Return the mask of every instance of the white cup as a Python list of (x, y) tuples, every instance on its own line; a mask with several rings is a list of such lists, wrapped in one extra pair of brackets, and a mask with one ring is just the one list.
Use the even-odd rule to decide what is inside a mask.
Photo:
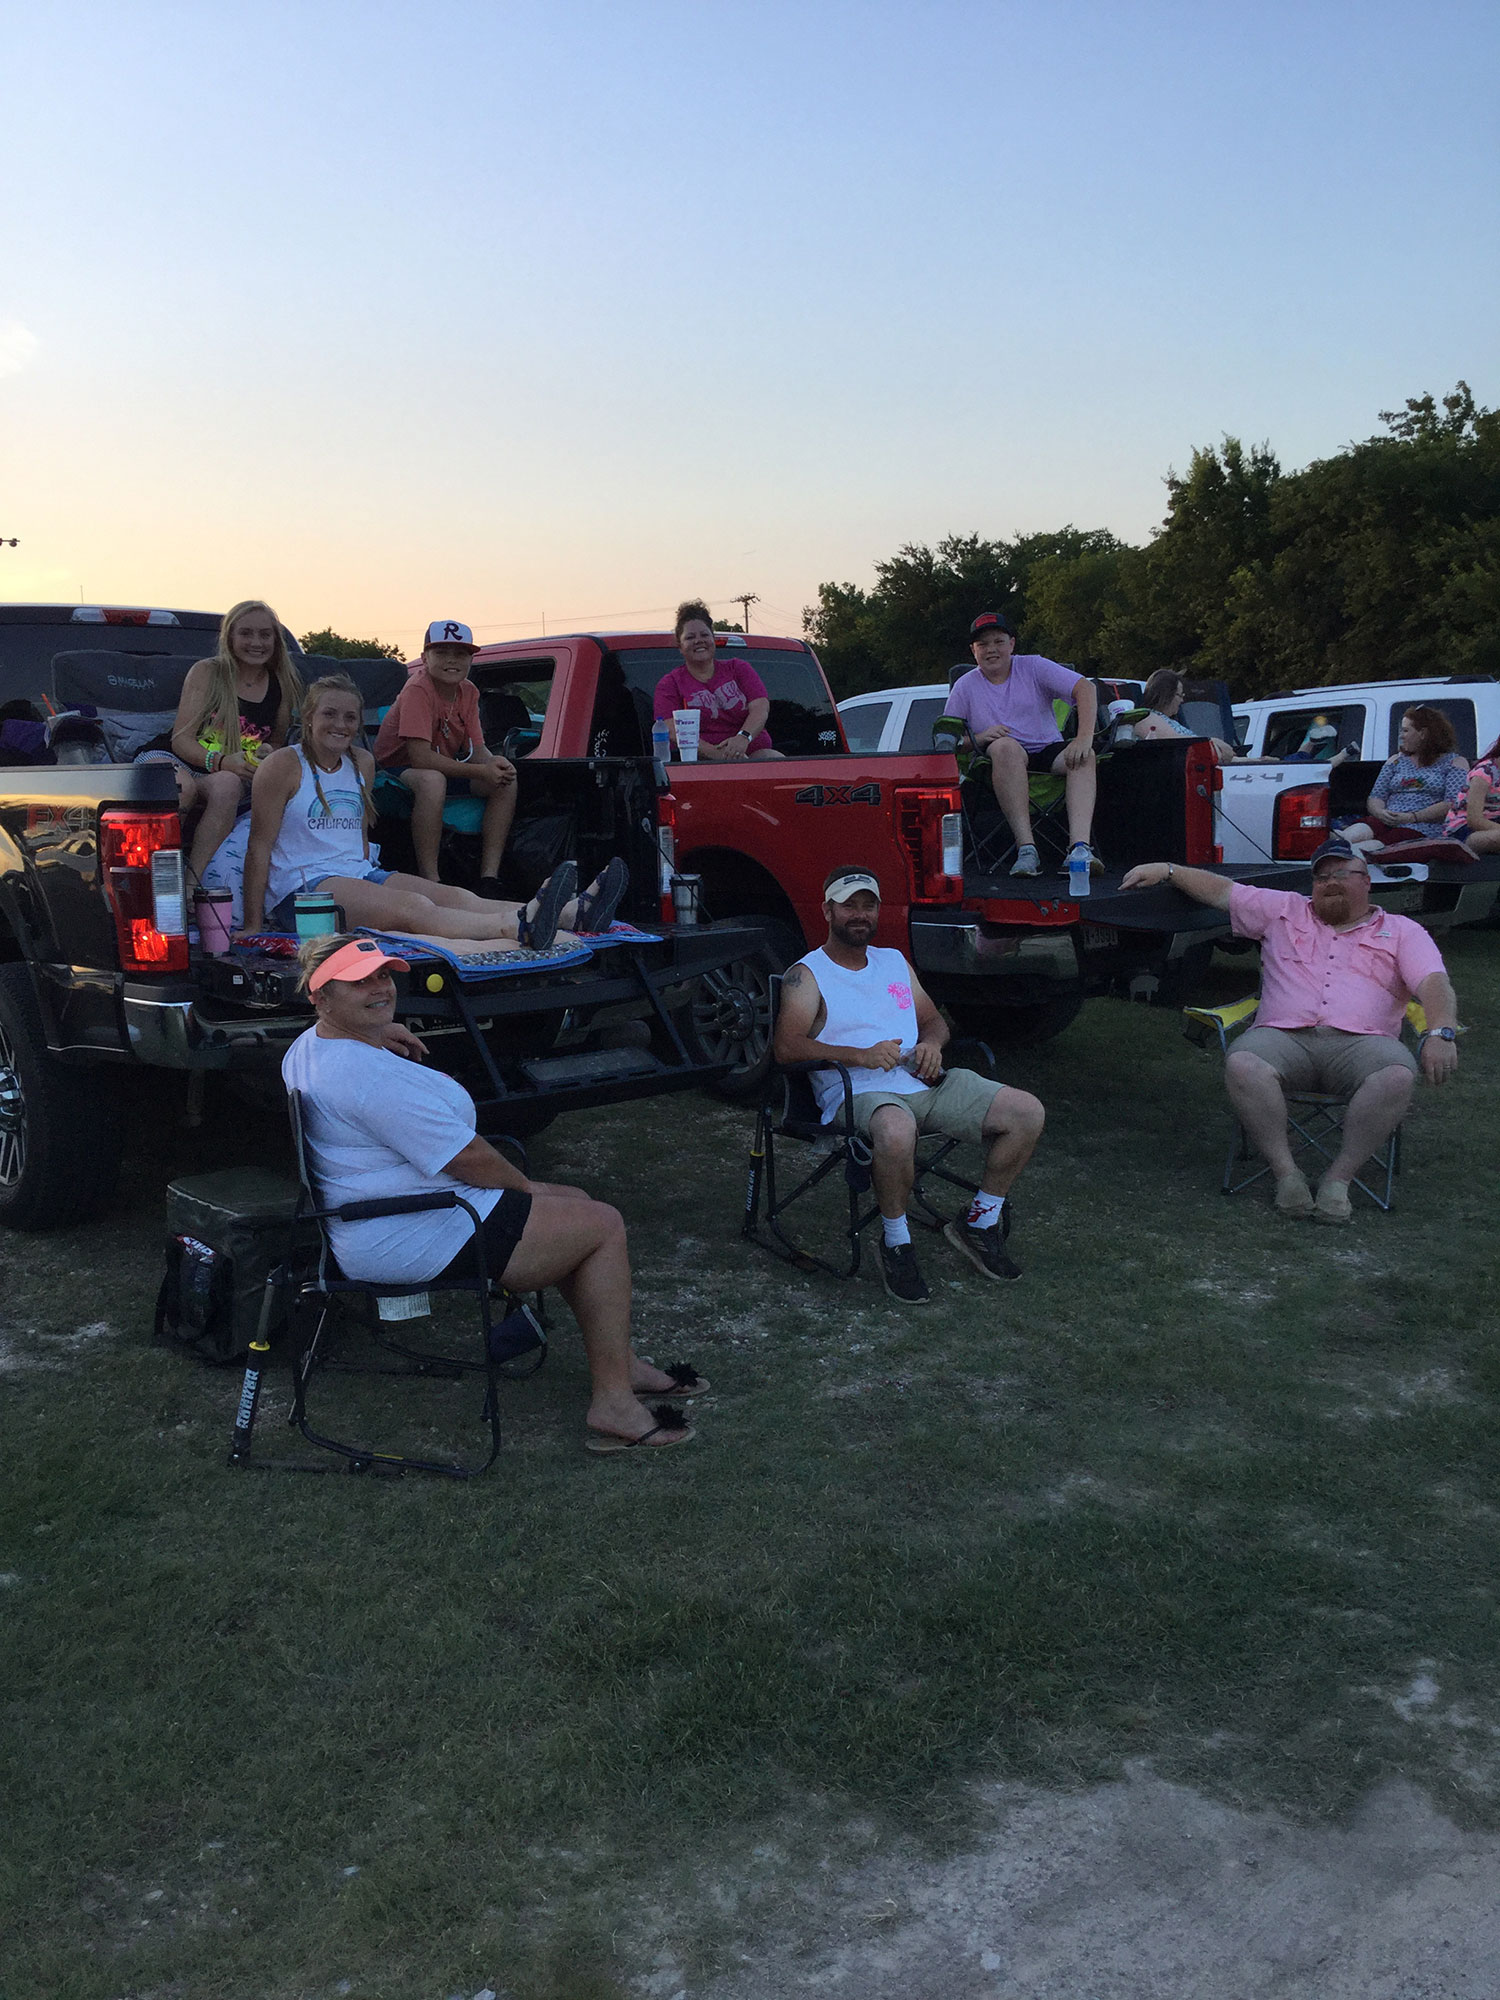
[(698, 759), (701, 713), (695, 708), (673, 710), (673, 720), (677, 743), (679, 760), (686, 763), (695, 763)]

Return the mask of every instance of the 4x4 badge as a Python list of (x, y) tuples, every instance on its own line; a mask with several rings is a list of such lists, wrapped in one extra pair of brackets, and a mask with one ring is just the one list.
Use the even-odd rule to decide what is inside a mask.
[(793, 797), (795, 803), (820, 807), (826, 805), (879, 805), (881, 797), (880, 784), (868, 783), (856, 786), (815, 784), (798, 790)]

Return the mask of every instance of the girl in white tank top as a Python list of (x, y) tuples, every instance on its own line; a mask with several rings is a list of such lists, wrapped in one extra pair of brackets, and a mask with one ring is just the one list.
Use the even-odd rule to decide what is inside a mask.
[(287, 804), (270, 856), (266, 904), (272, 910), (287, 896), (314, 886), (330, 874), (364, 879), (373, 869), (365, 828), (363, 791), (353, 757), (346, 753), (334, 773), (319, 771), (299, 748), (303, 769), (299, 787)]

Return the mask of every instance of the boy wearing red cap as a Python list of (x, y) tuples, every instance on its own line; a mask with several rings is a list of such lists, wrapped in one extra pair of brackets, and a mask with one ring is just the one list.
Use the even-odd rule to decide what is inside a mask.
[[(973, 745), (987, 760), (996, 799), (1017, 843), (1012, 876), (1037, 876), (1041, 871), (1031, 823), (1028, 779), (1031, 774), (1057, 774), (1064, 779), (1070, 845), (1068, 859), (1083, 857), (1092, 873), (1102, 868), (1090, 844), (1097, 785), (1096, 763), (1092, 746), (1097, 720), (1097, 694), (1092, 682), (1068, 667), (1039, 655), (1018, 655), (1012, 622), (996, 612), (983, 612), (973, 620), (969, 636), (976, 667), (958, 678), (949, 692), (945, 713), (966, 722)], [(1056, 698), (1068, 701), (1077, 711), (1077, 735), (1065, 745), (1051, 705)]]

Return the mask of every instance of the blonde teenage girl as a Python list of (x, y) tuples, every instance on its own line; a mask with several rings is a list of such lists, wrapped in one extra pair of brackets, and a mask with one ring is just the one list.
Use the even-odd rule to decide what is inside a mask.
[(290, 658), (278, 619), (266, 603), (251, 599), (233, 606), (222, 622), (216, 655), (193, 664), (185, 679), (171, 737), (171, 750), (177, 769), (180, 810), (203, 807), (187, 863), (198, 881), (248, 800), (250, 782), (261, 758), (284, 744), (302, 693), (302, 682)]
[(260, 764), (253, 785), (251, 830), (245, 866), (243, 931), (293, 931), (295, 895), (315, 889), (331, 894), (351, 927), (474, 941), (516, 940), (543, 949), (561, 929), (606, 930), (629, 879), (623, 862), (615, 860), (582, 899), (574, 896), (576, 865), (564, 861), (529, 905), (480, 898), (467, 890), (381, 869), (370, 852), (374, 757), (357, 744), (363, 721), (362, 697), (352, 679), (337, 673), (312, 683), (303, 701), (301, 743), (275, 751)]

